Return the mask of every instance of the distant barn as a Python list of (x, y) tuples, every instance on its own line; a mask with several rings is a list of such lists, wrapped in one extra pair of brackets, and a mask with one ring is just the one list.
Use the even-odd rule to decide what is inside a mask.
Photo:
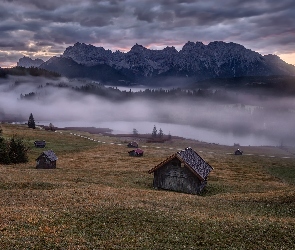
[(44, 151), (36, 160), (37, 164), (36, 167), (38, 169), (52, 169), (56, 168), (56, 162), (58, 158), (52, 150), (47, 150), (49, 151)]
[(175, 191), (192, 194), (200, 194), (206, 185), (207, 183), (207, 178), (209, 174), (213, 169), (210, 165), (203, 160), (195, 151), (190, 148), (186, 148), (186, 149), (178, 152), (172, 155), (162, 162), (147, 172), (154, 173), (153, 186), (157, 188)]
[(46, 141), (44, 140), (38, 141), (38, 140), (34, 142), (35, 147), (40, 148), (44, 148), (46, 145)]
[(138, 157), (143, 156), (144, 151), (138, 148), (134, 150), (128, 152), (129, 154), (129, 156), (137, 156)]
[(138, 146), (139, 146), (137, 142), (133, 141), (134, 142), (129, 142), (127, 146), (127, 147), (132, 148), (138, 148)]

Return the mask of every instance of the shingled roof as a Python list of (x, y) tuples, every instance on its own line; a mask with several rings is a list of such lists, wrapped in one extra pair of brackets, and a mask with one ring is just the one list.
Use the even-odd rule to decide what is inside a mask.
[(213, 169), (210, 165), (203, 160), (195, 151), (190, 148), (186, 148), (185, 150), (180, 150), (182, 151), (177, 152), (178, 158), (186, 165), (193, 170), (204, 180), (206, 179), (209, 174)]
[(37, 159), (43, 155), (47, 156), (45, 157), (47, 158), (51, 161), (56, 161), (58, 158), (52, 150), (46, 150), (48, 151), (44, 151)]
[(177, 158), (187, 167), (195, 174), (196, 174), (198, 178), (202, 181), (206, 180), (206, 179), (209, 174), (213, 169), (210, 165), (203, 160), (192, 148), (189, 147), (184, 150), (182, 150), (172, 155), (152, 169), (147, 172), (151, 173), (153, 172), (157, 169), (161, 167), (167, 163), (171, 160), (175, 158)]

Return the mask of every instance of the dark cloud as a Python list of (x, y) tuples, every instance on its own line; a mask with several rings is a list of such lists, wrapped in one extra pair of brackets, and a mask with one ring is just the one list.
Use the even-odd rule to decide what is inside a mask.
[[(76, 41), (102, 46), (113, 49), (120, 48), (130, 48), (136, 43), (157, 48), (174, 45), (179, 49), (188, 41), (200, 41), (207, 43), (217, 40), (240, 43), (246, 47), (264, 54), (273, 53), (281, 54), (295, 52), (295, 1), (291, 0), (250, 0), (246, 1), (238, 0), (209, 0), (205, 1), (197, 0), (86, 0), (53, 0), (49, 1), (29, 0), (5, 0), (0, 3), (0, 51), (24, 53), (22, 51), (35, 52), (42, 58), (42, 52), (47, 53), (43, 58), (47, 58), (49, 54), (61, 54), (66, 47), (73, 45)], [(1, 57), (0, 66), (5, 62), (5, 58)]]
[(0, 50), (0, 57), (1, 67), (12, 67), (10, 66), (15, 65), (18, 60), (23, 57), (23, 54), (19, 52), (4, 52)]
[(6, 2), (9, 2), (13, 4), (14, 6), (19, 7), (19, 6), (30, 9), (34, 10), (38, 9), (39, 10), (50, 10), (50, 11), (58, 9), (61, 5), (65, 6), (69, 5), (73, 5), (81, 3), (81, 1), (79, 0), (63, 0), (62, 2), (59, 0), (42, 1), (38, 0), (6, 0)]

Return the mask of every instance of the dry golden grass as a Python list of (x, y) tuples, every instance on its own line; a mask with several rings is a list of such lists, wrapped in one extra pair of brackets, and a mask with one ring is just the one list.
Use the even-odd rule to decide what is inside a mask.
[[(117, 138), (80, 132), (79, 134), (102, 142), (96, 142), (78, 136), (70, 135), (75, 131), (66, 131), (59, 133), (29, 129), (23, 126), (1, 124), (5, 137), (16, 134), (24, 138), (31, 146), (28, 163), (15, 165), (0, 165), (0, 246), (4, 249), (183, 249), (280, 249), (288, 249), (295, 248), (294, 234), (295, 218), (295, 189), (293, 183), (269, 171), (270, 167), (294, 168), (294, 158), (289, 159), (281, 157), (294, 155), (275, 147), (247, 147), (247, 151), (256, 155), (237, 156), (226, 154), (235, 151), (233, 147), (202, 143), (191, 140), (175, 140), (161, 144), (145, 144), (144, 157), (129, 157), (126, 138)], [(210, 174), (206, 191), (203, 196), (197, 196), (162, 190), (153, 190), (152, 185), (153, 176), (146, 172), (179, 149), (190, 146), (215, 168)], [(35, 158), (45, 149), (37, 149), (32, 146), (35, 139), (47, 140), (47, 148), (53, 149), (58, 156), (57, 169), (49, 170), (35, 169)], [(261, 155), (274, 155), (278, 157), (262, 157)]]

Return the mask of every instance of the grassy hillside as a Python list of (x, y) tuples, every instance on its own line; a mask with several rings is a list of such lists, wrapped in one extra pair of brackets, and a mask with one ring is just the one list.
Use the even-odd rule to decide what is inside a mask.
[[(110, 137), (79, 132), (80, 137), (73, 131), (51, 132), (38, 129), (32, 130), (24, 126), (1, 124), (5, 138), (16, 134), (24, 138), (30, 146), (29, 163), (14, 165), (0, 165), (0, 249), (295, 249), (295, 163), (295, 148), (259, 147), (244, 147), (244, 156), (233, 156), (234, 147), (201, 143), (196, 141), (177, 139), (161, 144), (152, 144), (139, 141), (140, 145), (145, 152), (144, 157), (128, 157), (127, 138)], [(153, 190), (152, 185), (153, 176), (146, 172), (174, 152), (189, 146), (197, 151), (214, 169), (209, 176), (207, 189), (202, 196), (198, 196), (162, 190)], [(49, 170), (35, 170), (35, 160), (44, 149), (35, 149), (32, 144), (36, 140), (46, 140), (47, 144), (46, 149), (52, 149), (58, 157), (57, 169)]]

